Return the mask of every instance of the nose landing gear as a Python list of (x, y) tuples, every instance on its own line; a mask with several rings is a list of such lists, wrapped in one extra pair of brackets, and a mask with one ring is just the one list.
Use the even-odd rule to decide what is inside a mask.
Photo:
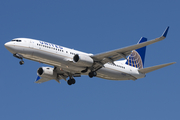
[(13, 56), (19, 59), (20, 59), (22, 60), (18, 63), (21, 65), (25, 64), (24, 63), (23, 58), (23, 56), (17, 53), (15, 54), (13, 54)]
[(25, 64), (24, 63), (24, 61), (22, 60), (18, 63), (21, 65)]

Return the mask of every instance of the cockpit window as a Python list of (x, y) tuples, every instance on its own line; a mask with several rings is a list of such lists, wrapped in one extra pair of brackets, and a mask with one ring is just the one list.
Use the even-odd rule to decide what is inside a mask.
[(21, 42), (21, 40), (13, 40), (11, 41)]

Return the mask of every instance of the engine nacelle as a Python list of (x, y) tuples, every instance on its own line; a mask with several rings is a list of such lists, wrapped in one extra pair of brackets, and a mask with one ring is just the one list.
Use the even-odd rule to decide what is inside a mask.
[(56, 73), (52, 70), (54, 70), (54, 68), (48, 67), (40, 67), (37, 71), (38, 76), (46, 78), (53, 79), (56, 77)]
[(89, 67), (93, 65), (94, 61), (91, 57), (86, 55), (81, 54), (77, 54), (73, 57), (73, 61), (78, 64), (80, 65)]

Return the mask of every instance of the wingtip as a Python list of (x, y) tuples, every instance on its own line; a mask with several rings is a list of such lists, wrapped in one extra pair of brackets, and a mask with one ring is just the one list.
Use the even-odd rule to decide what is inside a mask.
[(176, 62), (172, 62), (172, 64), (176, 64)]
[(167, 63), (167, 66), (172, 65), (177, 63), (175, 62), (170, 62), (172, 63)]
[(162, 36), (165, 37), (166, 37), (169, 29), (169, 25), (164, 32)]

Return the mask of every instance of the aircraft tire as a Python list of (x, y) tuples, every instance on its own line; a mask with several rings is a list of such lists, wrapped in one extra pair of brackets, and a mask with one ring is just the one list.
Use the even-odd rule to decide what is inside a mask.
[(68, 85), (71, 85), (76, 83), (75, 79), (73, 78), (71, 79), (70, 79), (67, 81)]
[(74, 84), (76, 83), (74, 82), (76, 82), (74, 78), (72, 80), (71, 78), (71, 83)]
[(68, 85), (72, 85), (71, 80), (69, 80), (67, 81)]
[(91, 78), (97, 75), (98, 74), (94, 71), (93, 71), (89, 73), (89, 77)]
[(24, 61), (20, 61), (19, 64), (22, 65), (24, 64)]

